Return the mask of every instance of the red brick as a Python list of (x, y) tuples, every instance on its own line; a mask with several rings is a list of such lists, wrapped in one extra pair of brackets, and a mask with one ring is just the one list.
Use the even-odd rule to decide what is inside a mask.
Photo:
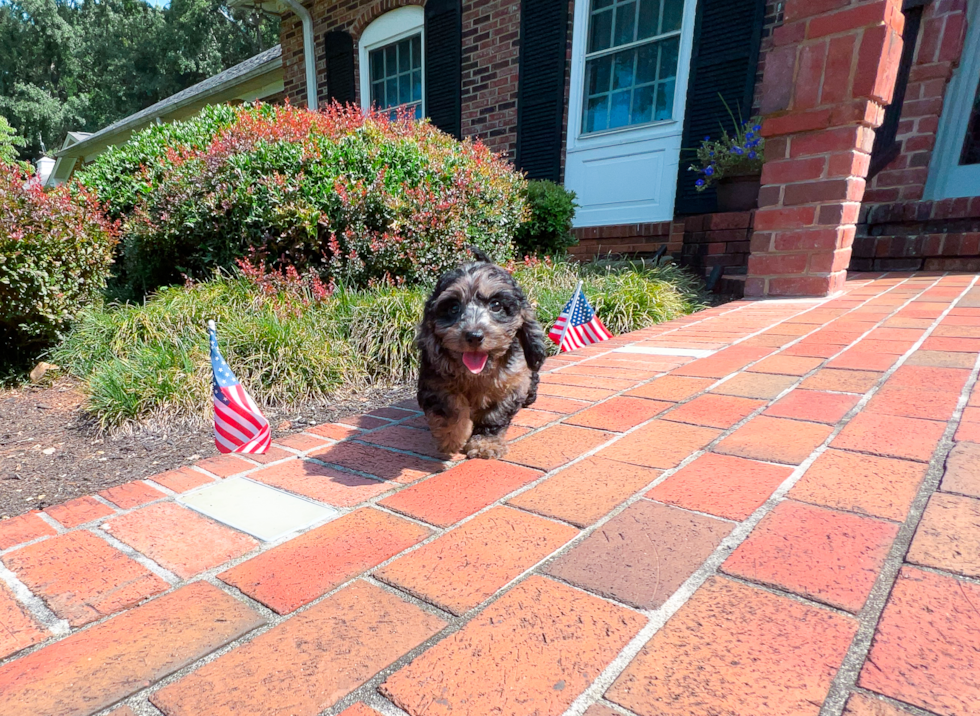
[(672, 375), (721, 378), (741, 369), (747, 365), (772, 353), (773, 349), (768, 347), (742, 346), (736, 346), (719, 352), (711, 356), (694, 361), (675, 370)]
[(863, 607), (898, 531), (895, 524), (791, 501), (784, 501), (765, 517), (748, 537), (722, 565), (723, 571), (752, 581), (772, 585), (856, 614)]
[(895, 387), (890, 379), (872, 398), (864, 410), (871, 413), (945, 421), (951, 419), (959, 398), (959, 392), (945, 392), (908, 389), (896, 385)]
[(510, 504), (526, 510), (565, 521), (580, 527), (588, 526), (607, 514), (614, 508), (654, 480), (661, 474), (658, 470), (621, 463), (592, 456), (566, 468), (534, 487), (509, 500)]
[(695, 451), (703, 449), (720, 434), (718, 430), (684, 424), (658, 420), (624, 437), (614, 444), (598, 452), (597, 457), (643, 466), (666, 469), (675, 467)]
[(68, 529), (115, 513), (111, 508), (89, 496), (85, 496), (74, 499), (62, 504), (46, 508), (44, 512)]
[(427, 429), (423, 430), (413, 428), (402, 425), (395, 425), (360, 436), (358, 440), (416, 453), (440, 459), (451, 457), (442, 453), (438, 448), (431, 434)]
[(537, 387), (539, 396), (546, 396), (585, 401), (599, 401), (612, 395), (616, 391), (596, 388), (587, 388), (575, 386), (541, 384)]
[(927, 465), (920, 463), (830, 449), (822, 453), (787, 495), (797, 500), (901, 522), (905, 520), (910, 506), (926, 473)]
[(455, 713), (500, 714), (534, 713), (538, 716), (559, 716), (589, 686), (645, 624), (644, 616), (540, 576), (532, 576), (496, 601), (458, 631), (436, 644), (381, 684), (380, 691), (410, 715)]
[(826, 167), (827, 161), (825, 157), (814, 157), (777, 161), (768, 161), (764, 164), (761, 180), (763, 184), (784, 184), (799, 181), (811, 181), (821, 178)]
[(860, 400), (860, 396), (807, 390), (793, 390), (765, 411), (763, 415), (836, 425)]
[(742, 373), (712, 389), (712, 393), (742, 397), (769, 400), (776, 397), (797, 382), (798, 378), (794, 376), (787, 376), (774, 374), (752, 373)]
[(55, 530), (34, 512), (30, 512), (16, 517), (0, 520), (0, 550), (4, 550), (17, 545), (42, 537), (56, 534)]
[(632, 504), (598, 529), (585, 540), (550, 564), (547, 570), (549, 574), (593, 592), (642, 609), (658, 608), (699, 568), (732, 529), (732, 524), (668, 506), (641, 500)]
[(545, 470), (550, 470), (569, 462), (604, 443), (612, 437), (610, 433), (563, 425), (556, 425), (544, 429), (524, 439), (512, 444), (506, 457), (507, 461)]
[(541, 472), (500, 461), (475, 459), (466, 461), (442, 473), (391, 495), (380, 502), (382, 506), (440, 527), (447, 527), (501, 499), (508, 494), (541, 477)]
[(935, 493), (931, 497), (917, 529), (907, 556), (907, 562), (973, 577), (980, 577), (980, 500), (969, 497), (940, 493)]
[(766, 402), (730, 396), (710, 394), (705, 394), (689, 402), (679, 406), (663, 417), (667, 420), (723, 429), (728, 429), (765, 404)]
[(536, 410), (539, 410), (564, 414), (570, 414), (578, 411), (584, 408), (589, 407), (590, 403), (576, 400), (570, 400), (548, 396), (539, 395), (533, 405)]
[(620, 716), (619, 712), (613, 710), (605, 705), (599, 704), (593, 704), (585, 711), (584, 716)]
[(417, 401), (411, 409), (406, 409), (392, 406), (376, 409), (369, 412), (368, 415), (379, 417), (395, 421), (401, 420), (405, 418), (415, 416), (418, 412), (418, 405)]
[(898, 708), (880, 699), (874, 699), (861, 694), (853, 693), (848, 700), (842, 716), (909, 716), (910, 712)]
[(115, 504), (122, 509), (129, 509), (165, 497), (164, 493), (153, 488), (141, 481), (133, 481), (99, 492), (99, 496)]
[(219, 455), (199, 461), (195, 465), (195, 466), (223, 478), (254, 468), (255, 465), (233, 455)]
[(824, 368), (802, 382), (800, 388), (811, 390), (845, 392), (862, 394), (871, 389), (883, 375), (873, 371), (845, 370), (829, 368)]
[(637, 713), (664, 716), (690, 716), (694, 714), (817, 714), (857, 629), (856, 621), (842, 615), (718, 577), (711, 577), (652, 638), (606, 693), (606, 698)]
[(241, 714), (313, 716), (327, 709), (400, 657), (445, 627), (444, 621), (378, 587), (362, 582), (357, 582), (320, 603), (233, 650), (152, 695), (151, 702), (170, 716), (196, 716), (200, 714), (237, 716)]
[(0, 701), (4, 706), (4, 716), (84, 716), (109, 706), (159, 680), (261, 625), (263, 619), (244, 604), (206, 582), (195, 582), (95, 626), (62, 639), (0, 668)]
[(461, 615), (477, 606), (503, 587), (575, 537), (579, 530), (506, 507), (494, 507), (435, 540), (390, 563), (375, 573), (376, 578), (401, 588), (416, 596), (457, 615)]
[(514, 417), (512, 424), (522, 426), (533, 428), (540, 427), (557, 420), (561, 418), (562, 414), (532, 409), (522, 409)]
[(880, 340), (875, 340), (867, 338), (860, 341), (856, 347), (859, 350), (869, 352), (877, 352), (891, 354), (898, 356), (904, 354), (912, 347), (913, 343), (908, 341)]
[(625, 395), (658, 400), (677, 402), (685, 400), (705, 390), (716, 381), (710, 379), (685, 377), (669, 375), (654, 380), (649, 383), (629, 392)]
[(980, 444), (962, 442), (954, 445), (946, 459), (945, 472), (942, 480), (941, 489), (948, 492), (953, 492), (980, 498)]
[(768, 499), (779, 485), (792, 473), (792, 468), (748, 460), (736, 457), (706, 453), (645, 494), (649, 498), (688, 509), (738, 521), (746, 519)]
[(814, 423), (761, 416), (757, 416), (720, 442), (716, 448), (718, 452), (730, 454), (752, 459), (791, 464), (800, 464), (818, 447), (828, 438), (832, 431), (830, 426)]
[(978, 664), (976, 654), (980, 652), (980, 585), (904, 566), (899, 574), (879, 623), (867, 660), (858, 680), (860, 686), (938, 714), (953, 715), (974, 713), (980, 701), (980, 682), (976, 677)]
[[(969, 421), (964, 419), (960, 424), (954, 435), (954, 440), (958, 442), (967, 442), (980, 443), (980, 421)], [(971, 408), (966, 409), (971, 411)]]
[[(335, 424), (322, 424), (311, 428), (307, 428), (306, 432), (334, 440), (342, 440), (360, 433), (358, 429), (334, 423)], [(382, 420), (371, 419), (382, 425), (390, 424), (386, 421)]]
[(780, 355), (767, 358), (752, 366), (747, 370), (758, 373), (769, 373), (796, 376), (802, 376), (819, 366), (823, 361), (819, 358)]
[(321, 437), (304, 433), (296, 433), (279, 439), (274, 441), (279, 445), (303, 452), (316, 448), (321, 447), (329, 441)]
[(4, 583), (0, 581), (0, 660), (17, 652), (42, 641), (49, 636), (48, 630), (36, 622), (32, 616), (20, 605)]
[(620, 377), (619, 379), (594, 375), (579, 375), (560, 371), (562, 372), (547, 373), (541, 376), (541, 384), (562, 385), (605, 389), (617, 391), (632, 387), (640, 380), (638, 379)]
[[(855, 416), (833, 440), (831, 446), (836, 448), (924, 462), (929, 462), (945, 428), (945, 424), (934, 421), (874, 414), (862, 412)], [(915, 436), (915, 440), (910, 440), (908, 436)]]
[(828, 362), (827, 368), (880, 372), (888, 371), (899, 357), (895, 354), (887, 354), (868, 352), (854, 348), (846, 351), (838, 357)]
[(354, 442), (343, 442), (310, 452), (310, 456), (322, 461), (375, 476), (387, 480), (403, 483), (410, 483), (443, 469), (443, 463)]
[(257, 546), (258, 542), (247, 535), (224, 526), (172, 502), (167, 502), (148, 506), (110, 520), (103, 526), (106, 531), (180, 577), (187, 579), (230, 560), (241, 556)]
[(652, 418), (672, 406), (671, 402), (655, 401), (645, 399), (621, 396), (617, 396), (564, 420), (565, 424), (575, 425), (617, 432), (624, 432)]
[(82, 625), (136, 604), (147, 597), (170, 588), (166, 582), (123, 553), (87, 531), (77, 531), (58, 536), (8, 553), (3, 558), (5, 565), (36, 594), (41, 597), (53, 612), (74, 626)]
[(175, 492), (180, 493), (186, 492), (197, 487), (214, 482), (214, 478), (185, 466), (177, 469), (151, 476), (147, 479), (152, 481)]
[(980, 352), (980, 338), (958, 338), (936, 337), (930, 337), (925, 340), (921, 346), (922, 349), (927, 350), (971, 353), (975, 354)]
[(887, 380), (886, 387), (899, 386), (906, 388), (943, 392), (951, 391), (959, 393), (969, 378), (970, 370), (966, 369), (933, 367), (929, 366), (903, 365)]
[[(369, 430), (392, 424), (390, 420), (366, 414), (359, 415), (349, 415), (337, 419), (336, 423), (355, 427), (364, 430)], [(329, 437), (328, 434), (315, 428), (309, 431)]]
[(429, 529), (371, 508), (361, 508), (263, 553), (218, 575), (221, 580), (232, 585), (281, 614), (291, 612), (363, 572), (368, 570), (429, 536)]
[(392, 489), (393, 485), (389, 482), (381, 481), (345, 472), (307, 460), (296, 459), (262, 469), (250, 475), (251, 479), (328, 504), (340, 507), (349, 507), (363, 502)]

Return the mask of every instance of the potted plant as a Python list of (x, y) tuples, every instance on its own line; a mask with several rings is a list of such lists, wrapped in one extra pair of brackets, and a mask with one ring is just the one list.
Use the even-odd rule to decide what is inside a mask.
[(764, 159), (764, 140), (759, 133), (761, 126), (761, 119), (757, 117), (738, 123), (733, 116), (734, 132), (723, 129), (720, 138), (715, 140), (706, 136), (696, 151), (697, 160), (689, 166), (689, 170), (698, 172), (700, 176), (695, 183), (697, 191), (702, 191), (714, 184), (717, 188), (718, 211), (744, 211), (756, 208), (760, 186), (760, 177)]

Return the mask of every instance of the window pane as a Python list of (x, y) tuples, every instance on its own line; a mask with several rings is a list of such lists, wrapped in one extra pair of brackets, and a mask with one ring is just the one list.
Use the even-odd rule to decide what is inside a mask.
[(963, 165), (980, 164), (980, 86), (978, 86), (969, 120), (959, 163)]
[(615, 23), (614, 45), (620, 45), (629, 43), (634, 41), (635, 37), (635, 27), (636, 5), (635, 1), (626, 4), (618, 5), (615, 9), (616, 16)]
[(675, 77), (677, 72), (677, 68), (679, 47), (679, 38), (675, 37), (658, 43), (661, 49), (660, 56), (660, 62), (658, 79), (663, 80)]
[(411, 84), (411, 75), (407, 73), (399, 76), (399, 103), (406, 104), (412, 101), (411, 92), (412, 89)]
[(591, 20), (590, 38), (588, 52), (594, 52), (606, 49), (611, 46), (611, 37), (613, 10), (609, 10), (599, 13), (593, 14)]
[(376, 81), (382, 79), (384, 76), (384, 69), (383, 52), (376, 50), (370, 53), (370, 59), (369, 57), (371, 81)]
[(383, 108), (387, 106), (384, 94), (384, 82), (376, 82), (372, 84), (371, 97), (371, 105)]
[(412, 50), (412, 68), (421, 68), (422, 64), (421, 45), (421, 35), (417, 35), (411, 38)]
[(420, 101), (422, 98), (422, 90), (421, 71), (417, 70), (412, 73), (412, 101)]
[(411, 68), (411, 39), (398, 43), (398, 50), (399, 72), (408, 72)]
[(601, 95), (589, 99), (587, 104), (585, 122), (586, 132), (590, 132), (601, 131), (607, 128), (608, 114), (608, 95)]
[(388, 107), (393, 106), (398, 104), (398, 83), (397, 76), (393, 78), (389, 78), (386, 83), (386, 102), (385, 106)]
[(385, 54), (385, 76), (389, 77), (397, 72), (397, 48), (395, 43), (384, 48)]
[(587, 94), (590, 96), (609, 91), (609, 86), (612, 57), (607, 55), (587, 62), (586, 77)]
[(637, 51), (638, 57), (637, 63), (636, 78), (637, 85), (655, 81), (658, 57), (659, 43), (651, 43), (640, 47)]
[(640, 0), (640, 6), (638, 20), (637, 39), (644, 39), (659, 34), (658, 30), (660, 10), (660, 0)]
[(653, 101), (655, 85), (646, 85), (646, 86), (635, 89), (633, 95), (633, 100), (630, 124), (638, 124), (651, 121), (653, 106)]
[(684, 0), (664, 0), (663, 19), (660, 33), (665, 33), (679, 30), (681, 26), (684, 2)]
[(627, 51), (616, 53), (613, 63), (613, 89), (631, 88), (634, 83), (634, 62), (636, 54), (636, 50), (627, 50)]
[(611, 95), (611, 105), (608, 125), (610, 129), (629, 125), (629, 115), (631, 96), (631, 90), (624, 91), (616, 92)]
[(656, 106), (654, 118), (657, 121), (666, 120), (672, 118), (673, 101), (675, 86), (675, 80), (671, 79), (665, 82), (658, 83)]

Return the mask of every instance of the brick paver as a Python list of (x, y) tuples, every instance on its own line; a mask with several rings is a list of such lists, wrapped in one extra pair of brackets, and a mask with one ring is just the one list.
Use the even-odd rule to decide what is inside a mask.
[[(980, 713), (980, 388), (973, 375), (980, 347), (980, 291), (973, 275), (853, 275), (842, 294), (823, 300), (732, 302), (545, 361), (538, 401), (515, 416), (506, 458), (488, 461), (437, 455), (424, 417), (412, 400), (304, 430), (257, 457), (220, 456), (0, 522), (0, 714), (51, 715), (321, 714), (376, 716), (382, 713), (558, 716), (571, 707), (587, 716), (804, 716), (955, 716)], [(262, 542), (191, 510), (176, 498), (236, 475), (332, 508), (333, 519), (274, 542)], [(256, 602), (275, 612), (271, 628), (252, 636), (264, 622)], [(663, 349), (709, 351), (707, 357), (656, 354)]]

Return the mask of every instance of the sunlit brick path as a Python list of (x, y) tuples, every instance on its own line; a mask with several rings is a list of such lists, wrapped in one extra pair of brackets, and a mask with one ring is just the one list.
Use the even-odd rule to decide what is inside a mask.
[(537, 404), (517, 418), (507, 461), (440, 462), (414, 406), (404, 404), (290, 436), (258, 461), (225, 456), (0, 523), (0, 712), (1, 716), (81, 714), (430, 716), (437, 715), (837, 716), (980, 715), (980, 288), (974, 275), (852, 275), (844, 293), (830, 299), (732, 303), (548, 361)]

